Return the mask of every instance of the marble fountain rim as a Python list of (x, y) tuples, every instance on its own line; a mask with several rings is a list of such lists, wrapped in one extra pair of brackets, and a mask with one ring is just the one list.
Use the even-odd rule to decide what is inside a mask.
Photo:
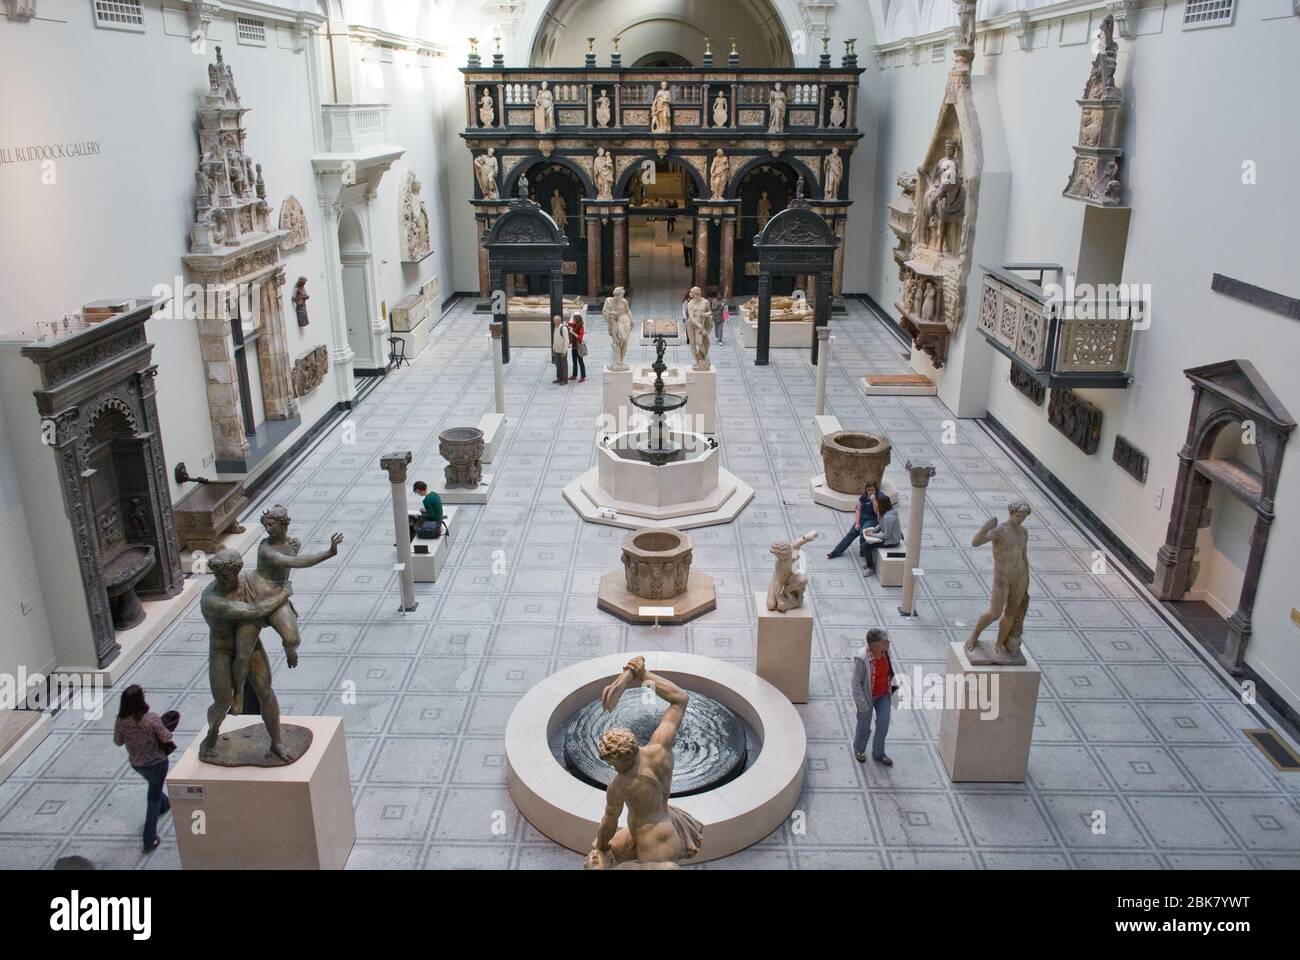
[[(788, 699), (773, 685), (738, 665), (694, 654), (655, 650), (645, 654), (647, 667), (688, 689), (712, 697), (741, 716), (757, 733), (763, 745), (755, 762), (734, 780), (713, 789), (671, 801), (704, 823), (704, 838), (700, 853), (686, 864), (704, 862), (733, 854), (764, 839), (788, 819), (802, 791), (807, 747), (806, 733), (800, 716)], [(592, 699), (620, 673), (629, 656), (620, 652), (571, 665), (541, 680), (520, 699), (506, 725), (507, 787), (518, 810), (538, 831), (581, 856), (589, 851), (605, 805), (605, 792), (576, 779), (550, 751), (550, 737), (573, 712)]]

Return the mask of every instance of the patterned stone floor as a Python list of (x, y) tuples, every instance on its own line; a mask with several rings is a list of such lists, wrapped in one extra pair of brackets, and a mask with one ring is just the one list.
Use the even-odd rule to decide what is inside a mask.
[[(856, 304), (836, 320), (828, 404), (846, 425), (886, 433), (894, 443), (893, 478), (905, 488), (904, 459), (929, 456), (939, 469), (930, 489), (918, 621), (896, 615), (897, 591), (864, 577), (856, 560), (810, 551), (811, 602), (816, 618), (811, 700), (799, 709), (810, 737), (801, 819), (741, 854), (702, 868), (1300, 867), (1300, 776), (1277, 774), (1240, 731), (1263, 724), (1121, 573), (1092, 574), (1094, 544), (975, 421), (957, 422), (955, 444), (941, 442), (948, 411), (934, 398), (866, 398), (857, 379), (868, 372), (902, 372), (899, 345)], [(291, 672), (274, 644), (274, 681), (285, 713), (344, 715), (359, 837), (349, 867), (578, 867), (579, 857), (543, 838), (515, 812), (504, 786), (502, 730), (515, 701), (528, 687), (566, 664), (610, 652), (673, 648), (750, 664), (754, 631), (751, 591), (766, 589), (771, 541), (813, 528), (836, 538), (846, 519), (811, 502), (806, 482), (820, 470), (812, 418), (816, 378), (804, 351), (774, 350), (772, 365), (758, 369), (731, 329), (716, 349), (723, 462), (758, 491), (736, 523), (694, 531), (696, 566), (717, 580), (718, 609), (682, 628), (628, 626), (595, 609), (596, 581), (619, 564), (619, 529), (581, 523), (560, 495), (564, 485), (590, 466), (608, 337), (593, 329), (588, 382), (554, 387), (546, 350), (518, 349), (508, 369), (509, 424), (489, 505), (461, 508), (458, 540), (440, 583), (420, 586), (417, 612), (398, 614), (387, 482), (377, 463), (382, 451), (410, 447), (420, 474), (433, 475), (439, 428), (474, 423), (492, 404), (491, 362), (483, 319), (461, 303), (444, 319), (428, 349), (412, 366), (390, 376), (283, 479), (272, 500), (289, 505), (297, 535), (318, 546), (336, 529), (347, 537), (339, 559), (294, 575), (295, 602), (305, 628), (301, 665)], [(849, 657), (872, 624), (890, 628), (899, 669), (942, 672), (948, 643), (961, 638), (988, 598), (990, 554), (968, 547), (974, 528), (1016, 496), (1029, 499), (1033, 581), (1025, 641), (1044, 670), (1027, 784), (953, 786), (939, 760), (937, 711), (896, 711), (889, 744), (893, 768), (853, 760)], [(97, 721), (64, 710), (43, 745), (0, 788), (0, 867), (41, 867), (74, 852), (105, 866), (159, 869), (179, 866), (170, 821), (160, 850), (143, 858), (137, 841), (146, 787), (111, 741), (111, 713)], [(207, 703), (205, 627), (194, 605), (123, 679), (145, 685), (153, 708), (181, 710), (183, 739), (198, 735)], [(674, 314), (686, 283), (679, 246), (655, 253), (638, 234), (633, 263), (635, 316)], [(1093, 811), (1105, 812), (1106, 832), (1093, 833)]]

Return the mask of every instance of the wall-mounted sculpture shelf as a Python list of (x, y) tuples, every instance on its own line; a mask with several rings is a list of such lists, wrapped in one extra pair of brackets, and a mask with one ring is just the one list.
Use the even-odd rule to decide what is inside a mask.
[[(1057, 274), (1056, 288), (1061, 289), (1062, 266), (1048, 263), (1013, 263), (995, 267), (981, 265), (984, 276), (978, 327), (990, 345), (1042, 386), (1050, 388), (1124, 389), (1134, 381), (1129, 370), (1135, 326), (1145, 314), (1145, 303), (1102, 291), (1106, 296), (1077, 296), (1067, 305), (1060, 296), (1054, 297), (1045, 278), (1049, 273)], [(1018, 274), (1037, 272), (1036, 282)], [(1115, 290), (1121, 293), (1127, 288), (1117, 284)]]

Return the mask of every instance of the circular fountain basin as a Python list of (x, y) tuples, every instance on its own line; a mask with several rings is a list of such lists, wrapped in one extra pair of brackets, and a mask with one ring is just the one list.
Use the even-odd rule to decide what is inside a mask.
[(635, 430), (612, 435), (609, 442), (598, 445), (598, 483), (614, 500), (659, 507), (693, 503), (704, 500), (718, 488), (720, 452), (703, 434), (665, 430), (665, 442), (683, 448), (680, 459), (657, 465), (643, 460), (638, 448), (651, 440), (651, 430)]
[[(738, 715), (757, 734), (757, 754), (739, 775), (721, 785), (672, 801), (704, 824), (701, 850), (688, 864), (704, 862), (732, 854), (762, 840), (787, 821), (798, 800), (803, 785), (807, 746), (804, 724), (789, 700), (773, 685), (735, 664), (692, 654), (658, 651), (645, 654), (647, 668), (686, 689), (691, 695), (704, 694)], [(518, 810), (539, 832), (575, 852), (575, 869), (589, 850), (605, 808), (606, 792), (575, 777), (551, 751), (551, 739), (577, 711), (599, 697), (602, 690), (620, 674), (628, 656), (620, 653), (574, 664), (542, 680), (522, 697), (509, 718), (505, 734), (508, 790)]]

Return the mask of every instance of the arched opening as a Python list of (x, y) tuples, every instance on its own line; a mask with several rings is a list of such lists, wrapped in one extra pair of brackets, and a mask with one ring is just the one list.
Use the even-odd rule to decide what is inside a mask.
[(732, 38), (744, 65), (760, 67), (788, 67), (794, 63), (789, 34), (803, 24), (785, 22), (771, 0), (657, 0), (652, 4), (612, 4), (605, 0), (553, 0), (542, 14), (530, 48), (529, 65), (536, 66), (580, 65), (587, 51), (586, 37), (597, 37), (595, 49), (602, 64), (606, 62), (616, 36), (623, 64), (668, 68), (700, 65), (708, 40), (717, 63), (726, 60)]
[[(772, 217), (786, 208), (795, 196), (797, 181), (804, 172), (787, 161), (763, 159), (742, 169), (734, 187), (734, 196), (740, 200), (739, 227), (735, 240), (734, 263), (740, 267), (742, 275), (733, 279), (734, 289), (740, 293), (753, 294), (758, 290), (758, 257), (754, 247), (755, 240)], [(773, 276), (773, 295), (789, 296), (796, 285), (793, 276)]]
[[(539, 160), (521, 171), (528, 179), (529, 197), (554, 219), (568, 241), (563, 254), (563, 293), (580, 295), (587, 287), (586, 230), (582, 215), (582, 202), (590, 197), (583, 177), (570, 165), (554, 160)], [(545, 277), (538, 275), (517, 277), (511, 289), (511, 295), (549, 293), (549, 284)], [(516, 174), (514, 184), (519, 182)]]
[(696, 65), (682, 55), (669, 51), (657, 51), (639, 57), (631, 66), (636, 69), (647, 68), (653, 69), (666, 68), (688, 68)]
[(364, 226), (356, 209), (349, 205), (340, 214), (338, 231), (344, 311), (348, 334), (349, 345), (356, 356), (355, 365), (360, 370), (372, 370), (383, 365), (382, 357), (376, 353), (375, 338), (372, 334), (373, 329), (370, 280), (371, 253), (366, 237)]

